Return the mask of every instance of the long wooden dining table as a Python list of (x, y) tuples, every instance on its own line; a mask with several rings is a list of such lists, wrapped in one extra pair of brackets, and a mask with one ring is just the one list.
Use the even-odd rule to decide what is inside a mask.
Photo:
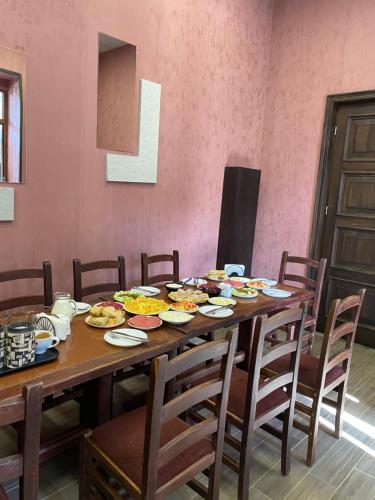
[[(78, 316), (73, 319), (71, 326), (71, 335), (57, 346), (59, 357), (52, 362), (0, 376), (0, 401), (14, 397), (20, 397), (25, 384), (43, 383), (44, 396), (50, 396), (78, 385), (88, 383), (92, 386), (91, 394), (95, 396), (95, 407), (89, 407), (91, 425), (103, 423), (111, 418), (112, 396), (112, 373), (125, 369), (164, 353), (174, 355), (178, 349), (195, 337), (223, 328), (228, 328), (239, 324), (239, 349), (249, 350), (249, 337), (252, 331), (252, 320), (262, 314), (267, 314), (282, 307), (291, 306), (310, 300), (314, 295), (311, 291), (283, 285), (277, 287), (293, 292), (290, 297), (281, 299), (268, 297), (261, 293), (254, 299), (238, 299), (231, 316), (226, 318), (210, 318), (197, 313), (192, 321), (184, 325), (171, 327), (164, 324), (159, 328), (149, 333), (150, 342), (129, 348), (115, 347), (105, 342), (104, 337), (105, 330), (93, 328), (85, 323), (84, 316)], [(50, 454), (47, 448), (41, 454), (41, 460), (49, 458)], [(164, 289), (158, 297), (168, 300), (167, 293)]]

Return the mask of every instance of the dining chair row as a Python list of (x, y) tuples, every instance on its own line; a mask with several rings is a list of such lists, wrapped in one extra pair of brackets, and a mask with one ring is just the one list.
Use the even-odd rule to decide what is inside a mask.
[[(82, 263), (80, 259), (73, 259), (74, 299), (77, 301), (82, 301), (84, 297), (101, 293), (112, 292), (122, 290), (126, 290), (126, 277), (125, 260), (124, 256), (118, 256), (117, 260), (104, 260)], [(0, 300), (0, 311), (11, 309), (23, 306), (36, 305), (44, 304), (46, 306), (52, 306), (53, 300), (52, 267), (50, 261), (44, 261), (41, 269), (22, 269), (0, 272), (0, 283), (28, 279), (43, 279), (43, 294), (14, 297)], [(148, 256), (146, 252), (141, 254), (141, 263), (142, 285), (147, 285), (160, 283), (164, 281), (179, 281), (179, 253), (175, 249), (171, 255), (165, 254)], [(83, 275), (89, 272), (111, 269), (117, 270), (118, 276), (117, 280), (112, 282), (102, 282), (83, 286)], [(171, 262), (173, 266), (172, 272), (162, 274), (150, 275), (150, 265), (165, 262)]]

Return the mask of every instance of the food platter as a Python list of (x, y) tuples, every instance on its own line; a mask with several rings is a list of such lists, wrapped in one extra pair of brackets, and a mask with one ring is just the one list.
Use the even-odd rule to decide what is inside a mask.
[(116, 302), (108, 301), (95, 304), (90, 310), (90, 314), (85, 318), (85, 322), (90, 326), (98, 328), (113, 328), (119, 326), (125, 322), (124, 313), (121, 305)]
[(170, 299), (176, 302), (191, 302), (195, 304), (203, 303), (207, 301), (209, 297), (207, 293), (204, 293), (200, 290), (186, 289), (188, 290), (179, 289), (178, 291), (169, 293), (168, 296)]
[(211, 270), (206, 273), (205, 277), (210, 280), (215, 281), (222, 281), (228, 279), (228, 274), (223, 270), (218, 270), (214, 269), (216, 270)]
[(241, 276), (235, 276), (228, 279), (231, 281), (239, 282), (245, 284), (246, 284), (251, 281), (250, 278), (245, 277)]
[(132, 314), (139, 315), (157, 315), (164, 311), (167, 311), (169, 308), (169, 304), (162, 300), (146, 297), (139, 297), (133, 300), (125, 302), (123, 306), (125, 311)]
[(247, 283), (248, 287), (254, 288), (258, 290), (262, 290), (266, 288), (269, 288), (276, 285), (278, 281), (264, 278), (254, 278), (256, 279), (252, 279)]
[(164, 312), (159, 314), (159, 318), (163, 321), (170, 324), (176, 325), (180, 325), (185, 324), (194, 319), (194, 316), (186, 313), (184, 312), (166, 311)]
[(152, 315), (136, 315), (129, 319), (127, 323), (130, 327), (146, 331), (154, 330), (162, 325), (162, 320), (157, 317), (158, 316)]
[(208, 299), (208, 302), (213, 305), (220, 306), (235, 305), (236, 303), (236, 301), (235, 300), (231, 298), (221, 297), (212, 297)]
[(223, 284), (229, 285), (233, 288), (241, 288), (245, 286), (245, 284), (237, 280), (238, 281), (234, 281), (233, 279), (227, 280), (222, 281)]
[(257, 297), (259, 294), (257, 290), (253, 288), (248, 287), (244, 287), (246, 288), (234, 289), (232, 291), (232, 296), (240, 298), (249, 299)]
[(123, 303), (127, 301), (133, 300), (138, 297), (144, 297), (144, 294), (140, 291), (136, 290), (132, 289), (134, 290), (123, 291), (119, 291), (117, 292), (113, 295), (113, 299), (118, 302)]
[(177, 312), (185, 312), (189, 314), (192, 314), (198, 311), (199, 307), (196, 303), (189, 302), (185, 301), (180, 301), (182, 302), (176, 302), (170, 305), (170, 309)]

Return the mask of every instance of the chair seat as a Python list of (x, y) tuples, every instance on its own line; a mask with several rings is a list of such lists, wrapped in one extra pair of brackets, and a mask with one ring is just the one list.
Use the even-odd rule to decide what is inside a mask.
[[(141, 488), (146, 418), (146, 405), (135, 410), (120, 416), (94, 430), (90, 439), (136, 484)], [(158, 488), (163, 485), (206, 455), (214, 451), (211, 442), (207, 439), (203, 439), (186, 450), (160, 469), (158, 480)], [(179, 418), (174, 418), (162, 427), (160, 445), (164, 445), (189, 428), (189, 425)]]
[[(298, 382), (315, 389), (317, 382), (317, 377), (319, 366), (319, 358), (314, 356), (301, 353), (300, 363), (298, 377)], [(266, 367), (275, 372), (280, 373), (288, 370), (290, 355), (285, 355), (272, 362)], [(332, 383), (345, 373), (341, 367), (335, 366), (327, 373), (325, 383), (326, 387)]]
[[(244, 419), (245, 405), (248, 377), (248, 373), (238, 368), (233, 368), (228, 403), (228, 411), (233, 414), (242, 419)], [(257, 403), (256, 412), (256, 418), (258, 418), (284, 402), (289, 400), (288, 394), (281, 389), (279, 389), (272, 392), (272, 393), (265, 397)]]

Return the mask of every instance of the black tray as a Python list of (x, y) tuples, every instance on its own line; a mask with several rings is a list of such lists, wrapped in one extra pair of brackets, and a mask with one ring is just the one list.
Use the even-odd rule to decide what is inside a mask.
[(12, 368), (4, 367), (0, 368), (0, 377), (7, 374), (16, 372), (21, 370), (31, 368), (43, 364), (50, 362), (58, 358), (60, 352), (55, 348), (49, 348), (45, 353), (41, 354), (36, 354), (34, 362), (24, 366), (16, 368)]

